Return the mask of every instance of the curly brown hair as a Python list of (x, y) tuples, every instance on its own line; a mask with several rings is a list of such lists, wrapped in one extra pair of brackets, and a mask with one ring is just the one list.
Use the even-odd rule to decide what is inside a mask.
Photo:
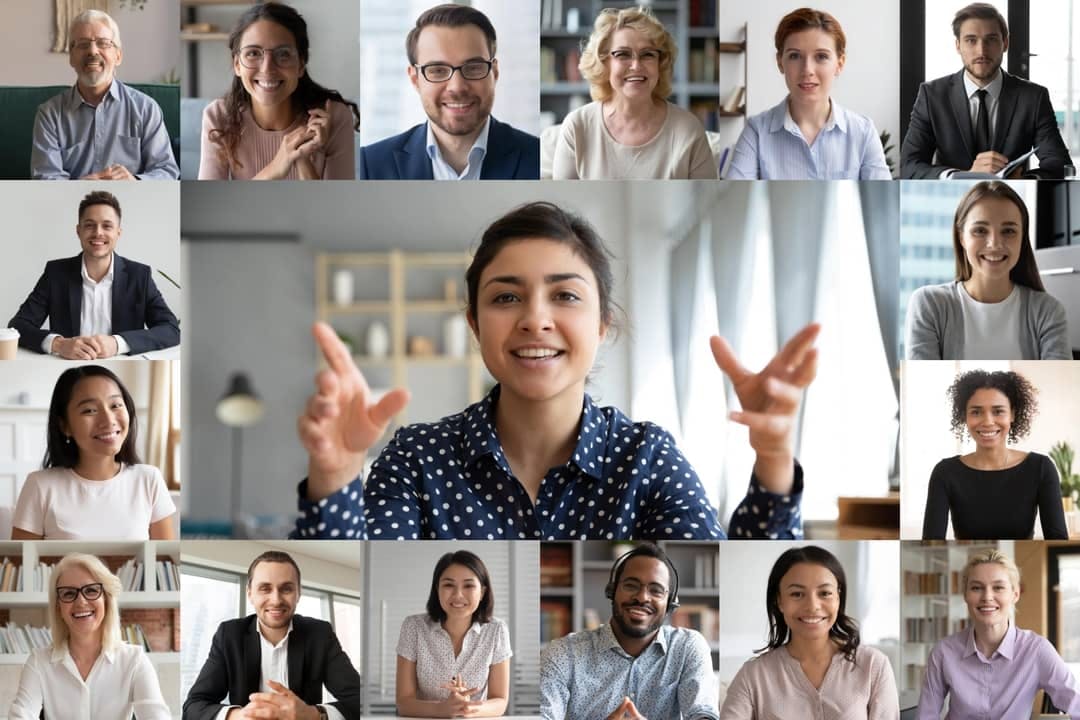
[(1007, 397), (1014, 416), (1009, 432), (1008, 440), (1013, 443), (1029, 434), (1032, 419), (1037, 415), (1038, 407), (1036, 398), (1037, 390), (1027, 379), (1013, 371), (996, 371), (975, 370), (959, 374), (946, 393), (952, 403), (951, 428), (957, 438), (962, 438), (966, 429), (967, 404), (976, 391), (982, 389), (996, 389)]

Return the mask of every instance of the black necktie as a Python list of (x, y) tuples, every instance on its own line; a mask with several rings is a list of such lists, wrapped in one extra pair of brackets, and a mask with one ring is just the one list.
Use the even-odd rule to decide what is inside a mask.
[(977, 154), (991, 150), (990, 138), (989, 121), (987, 107), (987, 99), (988, 91), (984, 89), (978, 89), (976, 93), (978, 100), (978, 104), (975, 128), (975, 151)]

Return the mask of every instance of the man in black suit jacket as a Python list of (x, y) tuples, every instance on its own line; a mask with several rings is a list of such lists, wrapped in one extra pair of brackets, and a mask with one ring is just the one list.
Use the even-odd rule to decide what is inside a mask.
[[(80, 202), (77, 232), (83, 252), (76, 256), (48, 262), (40, 279), (8, 325), (20, 332), (19, 346), (41, 353), (49, 352), (68, 359), (93, 360), (120, 354), (134, 355), (176, 345), (180, 342), (179, 323), (155, 285), (149, 266), (120, 257), (115, 250), (121, 231), (120, 202), (109, 192), (93, 191)], [(47, 318), (49, 330), (40, 328)]]
[[(248, 572), (247, 596), (257, 613), (253, 616), (223, 622), (215, 633), (208, 656), (183, 706), (183, 720), (246, 720), (253, 717), (284, 718), (299, 720), (358, 720), (360, 715), (360, 678), (342, 649), (331, 625), (326, 622), (293, 614), (300, 595), (300, 570), (290, 555), (280, 551), (266, 551), (253, 561)], [(335, 703), (321, 705), (324, 685), (336, 699)]]
[(901, 148), (901, 176), (906, 179), (947, 177), (957, 170), (996, 173), (1012, 160), (1035, 148), (1040, 166), (1027, 175), (1042, 178), (1062, 178), (1065, 165), (1073, 164), (1061, 137), (1047, 89), (1001, 71), (1002, 56), (1008, 48), (1008, 28), (1005, 20), (992, 5), (975, 3), (958, 11), (952, 24), (957, 48), (965, 68), (958, 73), (922, 84), (912, 110), (909, 127)]
[(466, 5), (447, 4), (434, 7), (421, 14), (406, 40), (409, 79), (419, 95), (428, 121), (399, 134), (360, 149), (360, 178), (381, 180), (539, 179), (539, 138), (494, 120), (491, 114), (499, 71), (494, 27), (482, 12)]

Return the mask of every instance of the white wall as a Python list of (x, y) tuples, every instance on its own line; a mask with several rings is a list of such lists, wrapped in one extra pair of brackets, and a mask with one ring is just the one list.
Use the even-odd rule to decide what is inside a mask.
[[(50, 0), (7, 0), (3, 5), (3, 29), (0, 34), (10, 61), (0, 65), (0, 85), (17, 85), (21, 86), (74, 84), (75, 73), (68, 63), (68, 54), (51, 53), (55, 37), (55, 3)], [(124, 57), (116, 75), (126, 83), (161, 82), (165, 75), (178, 70), (181, 54), (177, 22), (180, 0), (149, 0), (143, 10), (120, 9), (116, 0), (110, 0), (110, 12), (120, 29)]]
[[(122, 209), (121, 232), (116, 249), (120, 255), (161, 270), (179, 282), (180, 268), (179, 238), (180, 194), (179, 182), (131, 182), (127, 183), (10, 181), (5, 183), (0, 200), (0, 214), (6, 218), (5, 241), (9, 248), (17, 244), (20, 251), (6, 254), (0, 269), (0, 323), (6, 324), (29, 294), (40, 277), (48, 260), (76, 256), (81, 250), (76, 231), (79, 203), (86, 194), (95, 190), (107, 190), (116, 196)], [(155, 282), (173, 312), (179, 313), (181, 291), (155, 272)]]
[[(813, 4), (814, 8), (828, 12), (838, 19), (847, 38), (846, 65), (833, 87), (833, 96), (840, 105), (871, 118), (879, 132), (888, 129), (899, 146), (899, 68), (900, 58), (899, 35), (899, 0), (879, 0), (872, 2), (857, 0), (826, 0)], [(724, 41), (742, 39), (738, 31), (745, 22), (749, 27), (747, 109), (749, 115), (759, 114), (777, 104), (787, 93), (783, 77), (776, 67), (774, 40), (776, 27), (783, 16), (799, 6), (789, 0), (758, 0), (751, 2), (719, 0), (719, 36)], [(742, 65), (727, 58), (721, 67), (722, 89), (728, 87), (737, 74), (741, 78)], [(742, 123), (733, 121), (721, 126), (726, 143), (735, 143)]]

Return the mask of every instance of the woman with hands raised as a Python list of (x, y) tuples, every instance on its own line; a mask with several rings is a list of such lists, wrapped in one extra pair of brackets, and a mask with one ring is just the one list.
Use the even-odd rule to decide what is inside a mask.
[(247, 179), (268, 180), (355, 179), (354, 131), (359, 129), (359, 112), (355, 103), (313, 81), (307, 71), (309, 44), (306, 23), (296, 10), (279, 2), (254, 4), (238, 21), (229, 38), (235, 76), (227, 94), (211, 103), (204, 111), (199, 179)]
[[(349, 353), (330, 327), (317, 322), (313, 333), (330, 367), (317, 374), (315, 391), (298, 423), (299, 436), (309, 455), (309, 477), (299, 486), (301, 511), (294, 537), (491, 539), (646, 538), (725, 538), (725, 533), (697, 475), (666, 431), (652, 423), (634, 423), (615, 407), (598, 407), (584, 391), (599, 345), (617, 324), (610, 255), (589, 223), (549, 203), (538, 202), (517, 208), (486, 229), (467, 274), (468, 318), (488, 371), (499, 383), (485, 399), (442, 421), (401, 427), (375, 462), (363, 487), (360, 479), (366, 453), (409, 400), (407, 390), (393, 390), (376, 403)], [(747, 495), (734, 512), (728, 531), (734, 537), (801, 538), (802, 471), (793, 455), (794, 423), (802, 392), (816, 374), (818, 325), (812, 324), (798, 332), (759, 374), (742, 366), (723, 338), (711, 339), (717, 364), (731, 379), (742, 408), (729, 417), (748, 427), (756, 459)]]

